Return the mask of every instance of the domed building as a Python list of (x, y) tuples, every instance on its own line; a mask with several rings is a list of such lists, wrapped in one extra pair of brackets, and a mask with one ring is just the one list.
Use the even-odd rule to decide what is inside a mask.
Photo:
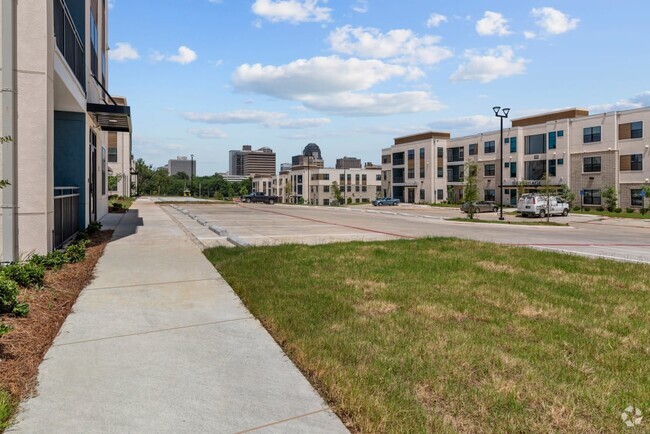
[(322, 160), (322, 156), (321, 151), (319, 147), (316, 143), (310, 143), (304, 148), (302, 156), (310, 156), (315, 158), (319, 160)]
[(292, 167), (302, 166), (317, 167), (321, 168), (324, 167), (324, 161), (322, 157), (321, 151), (319, 147), (316, 143), (308, 143), (305, 147), (302, 154), (293, 156), (292, 159)]

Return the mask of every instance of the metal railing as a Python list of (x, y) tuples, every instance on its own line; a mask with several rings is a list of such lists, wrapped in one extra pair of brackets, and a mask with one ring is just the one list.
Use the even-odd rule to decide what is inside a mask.
[(79, 187), (54, 187), (54, 247), (58, 248), (75, 235), (79, 229)]
[(84, 45), (73, 21), (67, 6), (64, 0), (54, 0), (54, 30), (57, 46), (85, 92), (85, 54)]

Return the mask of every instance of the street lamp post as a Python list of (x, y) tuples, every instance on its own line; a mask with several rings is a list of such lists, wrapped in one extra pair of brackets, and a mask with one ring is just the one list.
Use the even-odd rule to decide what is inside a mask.
[(195, 155), (191, 154), (191, 158), (190, 177), (190, 194), (192, 197), (193, 193), (193, 187), (194, 167), (194, 156)]
[(500, 142), (499, 146), (500, 158), (500, 168), (499, 172), (500, 178), (500, 215), (499, 220), (504, 220), (503, 213), (503, 185), (504, 181), (503, 174), (504, 170), (503, 155), (503, 119), (508, 117), (510, 109), (506, 108), (501, 109), (501, 106), (494, 106), (493, 109), (495, 116), (500, 118)]
[(307, 156), (307, 205), (311, 204), (310, 203), (310, 196), (311, 198), (310, 191), (310, 161), (311, 157), (309, 156)]

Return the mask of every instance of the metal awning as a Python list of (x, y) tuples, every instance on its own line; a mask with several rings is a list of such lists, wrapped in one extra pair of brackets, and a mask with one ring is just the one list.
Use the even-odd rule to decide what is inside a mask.
[(97, 104), (87, 103), (87, 112), (93, 117), (99, 127), (104, 131), (123, 132), (131, 132), (131, 121), (130, 106), (118, 105)]

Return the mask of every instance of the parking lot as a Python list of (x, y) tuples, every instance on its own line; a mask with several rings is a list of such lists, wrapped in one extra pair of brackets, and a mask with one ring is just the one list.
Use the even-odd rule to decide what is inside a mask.
[[(317, 244), (330, 242), (405, 239), (430, 236), (455, 237), (537, 248), (611, 259), (650, 263), (650, 220), (603, 219), (599, 217), (580, 215), (565, 217), (553, 217), (551, 221), (566, 223), (570, 226), (526, 226), (502, 224), (486, 224), (449, 221), (445, 219), (462, 216), (458, 209), (405, 205), (390, 207), (356, 206), (338, 208), (283, 205), (219, 204), (202, 204), (181, 203), (173, 206), (163, 206), (198, 242), (207, 247), (219, 245), (271, 245), (285, 243)], [(505, 217), (510, 221), (533, 221), (536, 219), (525, 219), (506, 212)], [(497, 219), (496, 213), (479, 214), (479, 220)]]

